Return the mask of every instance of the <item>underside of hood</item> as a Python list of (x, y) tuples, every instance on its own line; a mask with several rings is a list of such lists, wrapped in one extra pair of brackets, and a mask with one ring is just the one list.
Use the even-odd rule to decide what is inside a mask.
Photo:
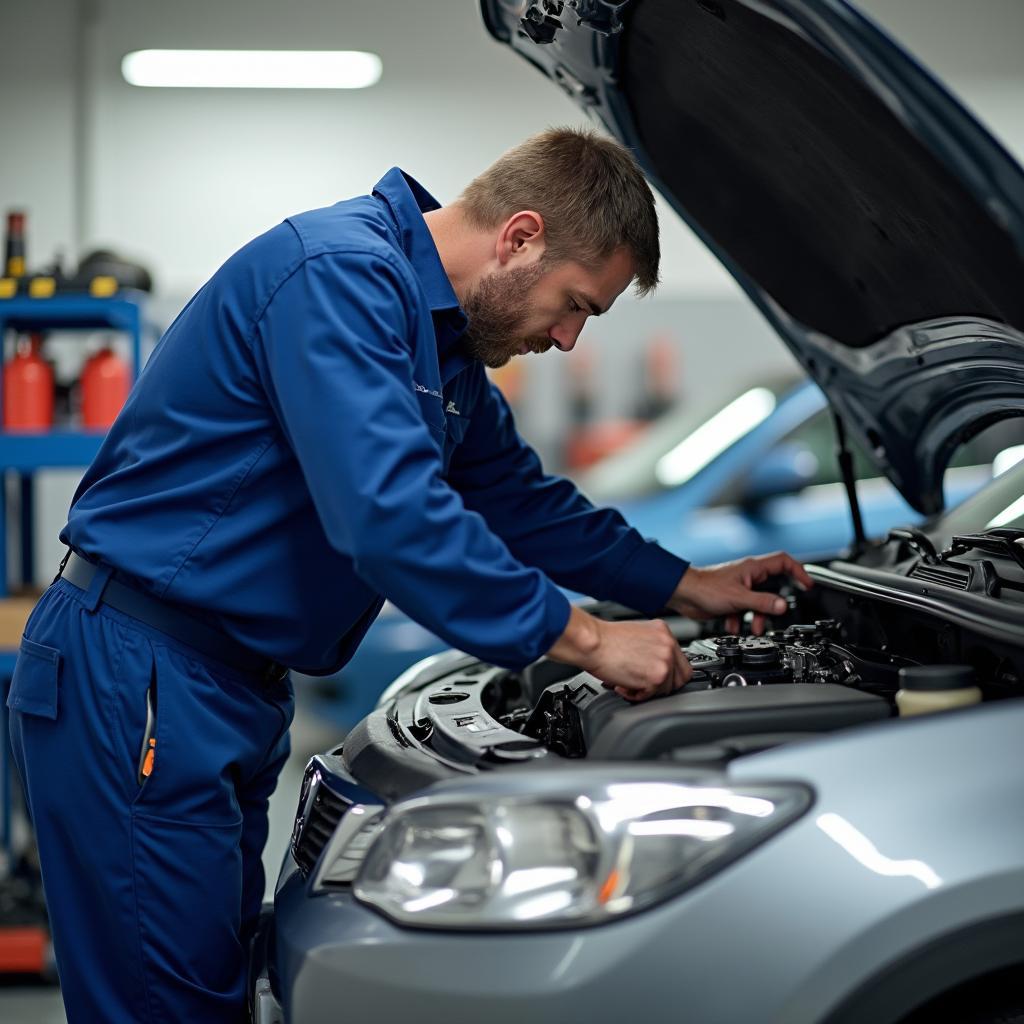
[(483, 0), (484, 18), (492, 34), (522, 53), (634, 151), (651, 180), (739, 281), (825, 392), (846, 425), (913, 506), (926, 513), (942, 508), (942, 474), (955, 447), (998, 418), (1024, 413), (1024, 175), (1018, 165), (940, 85), (880, 30), (841, 0), (581, 0), (567, 3)]

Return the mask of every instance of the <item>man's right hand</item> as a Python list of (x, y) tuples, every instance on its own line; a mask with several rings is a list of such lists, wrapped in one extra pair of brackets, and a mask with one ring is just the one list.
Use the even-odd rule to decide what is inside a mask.
[(596, 677), (606, 686), (628, 700), (639, 701), (678, 690), (692, 677), (692, 669), (666, 624), (661, 621), (621, 622), (604, 622), (574, 606), (564, 633), (548, 652), (548, 656), (558, 661), (579, 666)]

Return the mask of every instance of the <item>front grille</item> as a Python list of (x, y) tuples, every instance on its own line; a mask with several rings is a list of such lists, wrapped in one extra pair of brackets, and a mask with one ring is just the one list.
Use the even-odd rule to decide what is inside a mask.
[(304, 876), (310, 873), (327, 843), (350, 805), (325, 785), (320, 771), (312, 767), (304, 780), (294, 827), (291, 847), (294, 858)]
[(970, 579), (970, 572), (969, 568), (946, 565), (932, 565), (918, 564), (910, 574), (911, 578), (951, 588), (965, 591), (969, 589)]

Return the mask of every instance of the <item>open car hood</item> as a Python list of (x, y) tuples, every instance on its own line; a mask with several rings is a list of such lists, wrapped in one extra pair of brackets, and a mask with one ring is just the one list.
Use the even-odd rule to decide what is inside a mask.
[(522, 54), (635, 153), (652, 182), (736, 278), (826, 394), (845, 425), (914, 508), (927, 515), (942, 508), (942, 475), (956, 447), (996, 420), (1024, 412), (1024, 171), (941, 85), (868, 19), (839, 0), (482, 0), (483, 19), (492, 35)]

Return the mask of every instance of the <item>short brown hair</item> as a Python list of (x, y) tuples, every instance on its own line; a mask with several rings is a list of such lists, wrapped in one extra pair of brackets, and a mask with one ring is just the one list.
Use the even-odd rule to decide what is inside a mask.
[(659, 233), (653, 194), (632, 154), (622, 145), (593, 131), (568, 128), (552, 128), (534, 135), (503, 155), (467, 186), (456, 202), (473, 222), (484, 228), (495, 227), (519, 210), (535, 210), (544, 218), (546, 241), (545, 260), (571, 259), (595, 267), (621, 246), (627, 247), (633, 255), (637, 293), (644, 296), (658, 284), (660, 254)]

